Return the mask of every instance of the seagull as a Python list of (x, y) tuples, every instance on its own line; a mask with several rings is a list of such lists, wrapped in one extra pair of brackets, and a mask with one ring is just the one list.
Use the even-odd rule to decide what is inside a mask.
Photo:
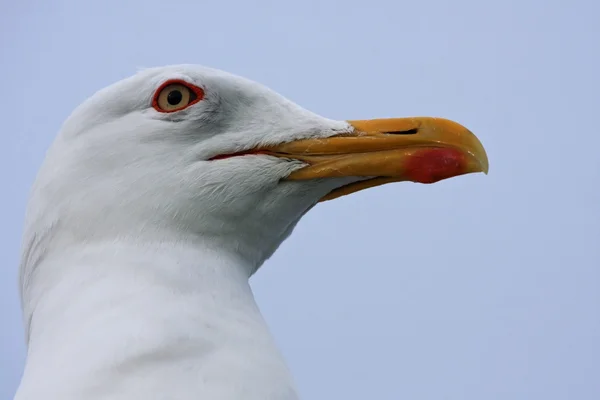
[(236, 75), (198, 65), (177, 65), (146, 69), (97, 92), (72, 112), (48, 151), (31, 190), (26, 215), (20, 269), (20, 287), (27, 352), (25, 369), (14, 400), (200, 400), (290, 400), (300, 398), (293, 379), (257, 306), (248, 280), (290, 234), (302, 216), (318, 203), (391, 182), (431, 183), (461, 175), (488, 171), (488, 157), (479, 139), (465, 127), (448, 119), (425, 117), (343, 121), (324, 118), (303, 108), (266, 87)]

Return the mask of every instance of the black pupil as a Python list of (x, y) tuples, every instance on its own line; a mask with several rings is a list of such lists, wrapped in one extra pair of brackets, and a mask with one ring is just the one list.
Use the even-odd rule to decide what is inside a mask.
[(168, 94), (167, 99), (168, 103), (173, 106), (177, 105), (182, 101), (183, 97), (183, 95), (180, 90), (173, 90)]

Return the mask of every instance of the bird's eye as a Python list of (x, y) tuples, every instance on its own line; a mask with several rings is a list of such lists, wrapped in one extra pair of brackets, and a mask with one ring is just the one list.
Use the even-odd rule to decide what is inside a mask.
[(200, 101), (204, 96), (204, 91), (200, 88), (183, 81), (166, 81), (156, 92), (153, 101), (153, 106), (157, 111), (170, 113), (171, 112), (182, 110)]

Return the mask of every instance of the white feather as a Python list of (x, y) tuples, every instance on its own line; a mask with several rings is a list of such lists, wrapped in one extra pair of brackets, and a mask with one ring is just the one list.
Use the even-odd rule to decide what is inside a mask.
[[(326, 119), (305, 110), (259, 84), (216, 70), (188, 65), (148, 69), (98, 92), (83, 104), (67, 120), (49, 152), (33, 188), (27, 214), (21, 270), (22, 303), (29, 349), (25, 371), (16, 400), (181, 399), (297, 399), (294, 383), (256, 305), (248, 283), (248, 279), (292, 231), (299, 219), (326, 193), (350, 180), (287, 182), (280, 181), (302, 163), (265, 156), (245, 156), (210, 162), (211, 156), (309, 137), (326, 137), (353, 129), (345, 122)], [(197, 105), (173, 114), (159, 113), (150, 106), (154, 92), (164, 81), (175, 78), (186, 80), (205, 89), (206, 97)]]

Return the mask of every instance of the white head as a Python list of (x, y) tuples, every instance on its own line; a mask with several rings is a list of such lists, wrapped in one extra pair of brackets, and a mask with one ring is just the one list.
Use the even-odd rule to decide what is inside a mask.
[(43, 252), (88, 242), (109, 241), (125, 237), (135, 240), (162, 241), (167, 235), (185, 240), (199, 236), (216, 247), (229, 249), (250, 262), (253, 273), (290, 233), (300, 218), (320, 200), (388, 182), (406, 180), (430, 182), (470, 172), (487, 171), (487, 159), (480, 143), (468, 130), (450, 121), (432, 118), (408, 118), (349, 122), (329, 120), (306, 110), (259, 84), (217, 70), (191, 65), (182, 65), (145, 70), (98, 92), (74, 111), (50, 150), (33, 189), (26, 225), (22, 280), (27, 280)]
[[(125, 235), (136, 237), (152, 236), (159, 241), (162, 232), (177, 233), (182, 236), (201, 235), (215, 240), (215, 246), (229, 247), (241, 253), (258, 267), (289, 233), (302, 214), (337, 185), (333, 182), (281, 182), (283, 178), (302, 166), (302, 162), (263, 155), (238, 157), (209, 161), (211, 157), (303, 138), (330, 136), (353, 130), (349, 123), (329, 120), (309, 112), (260, 85), (220, 71), (194, 66), (174, 66), (146, 70), (100, 91), (78, 107), (67, 121), (48, 155), (34, 188), (30, 210), (36, 226), (43, 220), (57, 225), (54, 239), (80, 241), (99, 240)], [(163, 84), (179, 80), (202, 89), (200, 101), (178, 112), (159, 112), (151, 103)]]

